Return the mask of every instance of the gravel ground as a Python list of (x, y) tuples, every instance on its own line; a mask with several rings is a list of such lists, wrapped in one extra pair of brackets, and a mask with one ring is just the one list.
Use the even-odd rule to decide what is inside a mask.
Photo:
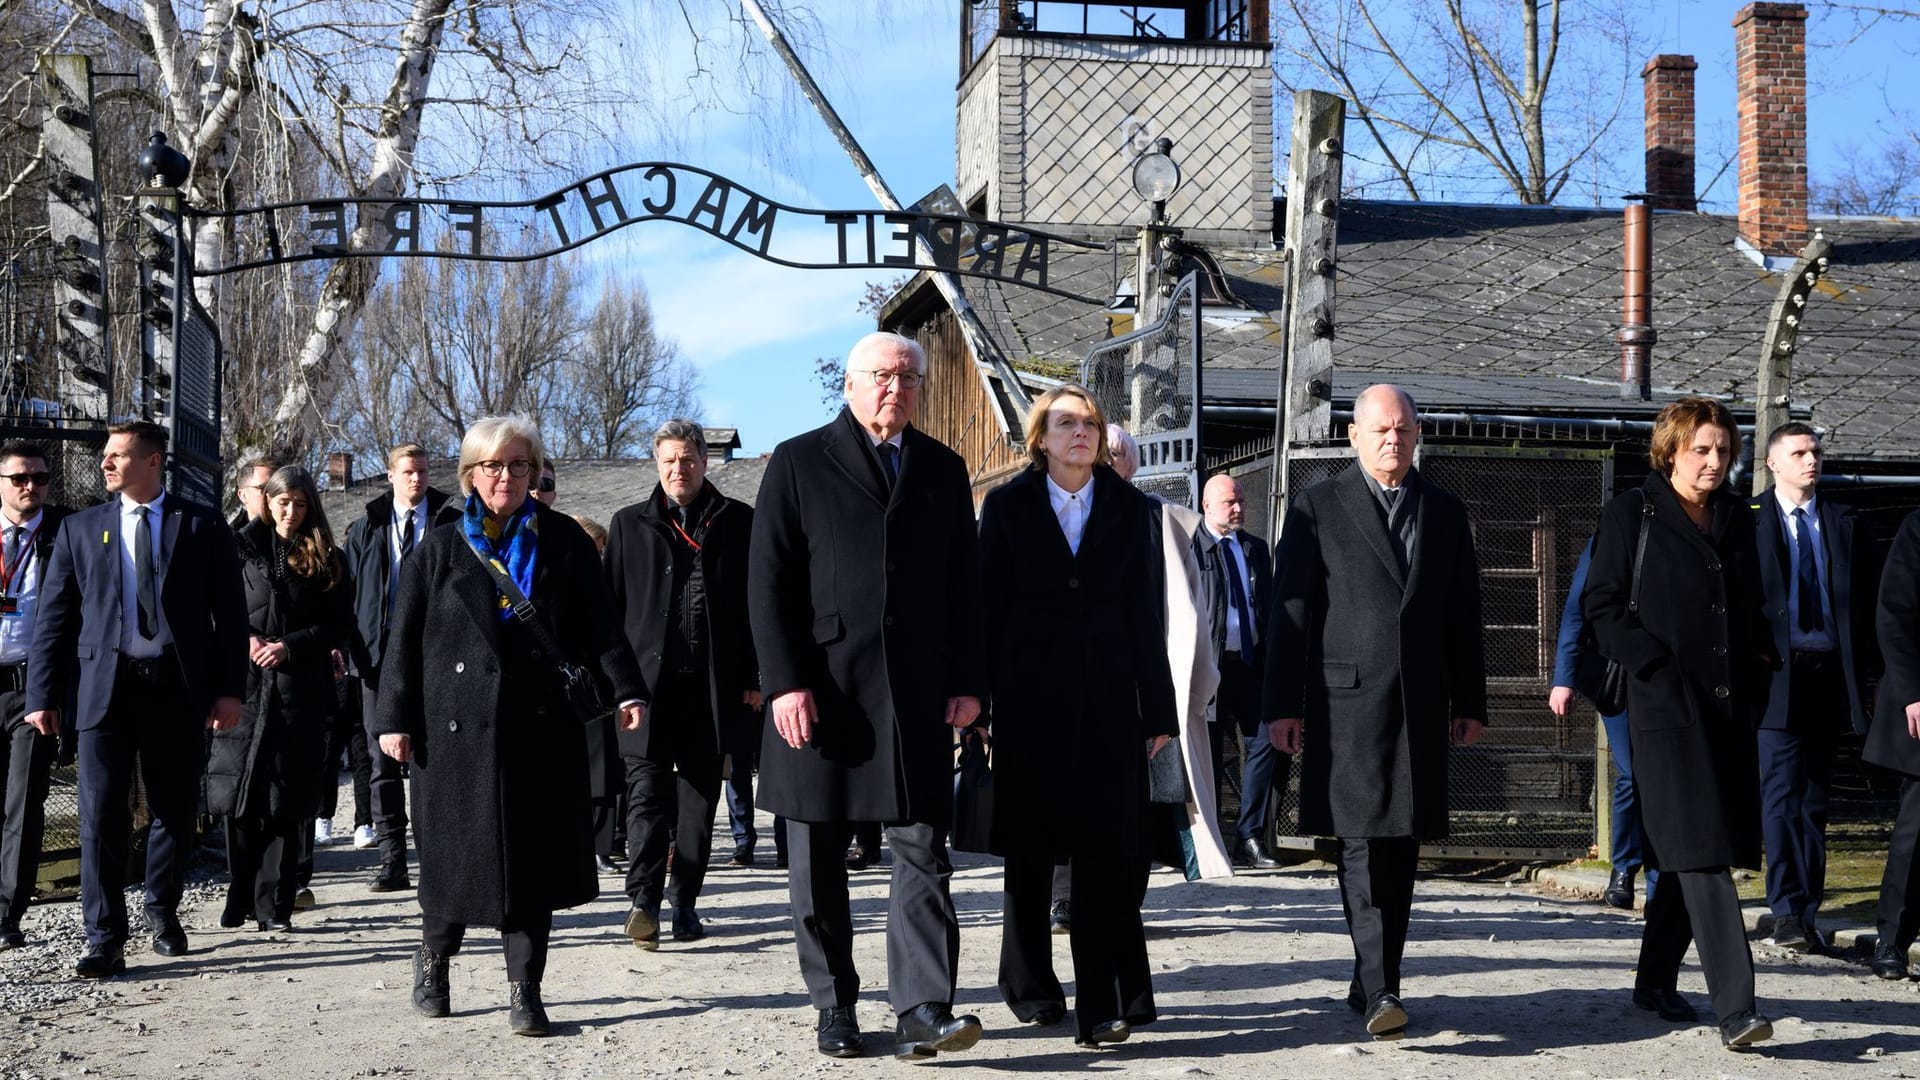
[[(180, 960), (155, 957), (136, 933), (126, 977), (84, 985), (65, 976), (80, 944), (76, 904), (45, 905), (28, 914), (29, 947), (0, 955), (0, 1078), (116, 1077), (556, 1076), (839, 1077), (907, 1069), (882, 1053), (893, 1021), (884, 999), (885, 870), (854, 875), (857, 959), (864, 976), (859, 1018), (874, 1043), (864, 1061), (830, 1061), (812, 1050), (813, 1025), (792, 950), (784, 877), (766, 862), (751, 871), (714, 867), (702, 902), (710, 937), (644, 954), (619, 935), (625, 900), (611, 877), (597, 903), (561, 914), (544, 991), (556, 1031), (548, 1040), (513, 1038), (506, 1029), (504, 973), (496, 936), (477, 931), (453, 966), (453, 1017), (427, 1021), (410, 1011), (408, 959), (419, 929), (412, 895), (367, 892), (375, 854), (340, 845), (320, 850), (316, 910), (296, 914), (291, 934), (218, 930), (221, 890), (202, 865), (183, 916), (194, 951)], [(970, 1076), (1118, 1071), (1152, 1077), (1498, 1078), (1920, 1076), (1920, 984), (1875, 980), (1857, 959), (1797, 956), (1754, 943), (1762, 1008), (1776, 1019), (1776, 1040), (1751, 1053), (1726, 1052), (1710, 1025), (1668, 1025), (1628, 1004), (1640, 921), (1594, 903), (1542, 894), (1521, 883), (1457, 875), (1422, 878), (1405, 968), (1410, 1036), (1396, 1043), (1371, 1043), (1342, 1001), (1351, 961), (1333, 878), (1322, 864), (1191, 885), (1157, 872), (1145, 910), (1162, 1020), (1109, 1051), (1073, 1048), (1070, 1026), (1019, 1026), (994, 991), (1000, 875), (992, 860), (960, 855), (953, 883), (963, 931), (958, 1007), (980, 1014), (988, 1034), (978, 1047), (919, 1066)], [(1680, 989), (1704, 1009), (1704, 983), (1690, 962)], [(1071, 971), (1064, 937), (1054, 953), (1063, 978)]]

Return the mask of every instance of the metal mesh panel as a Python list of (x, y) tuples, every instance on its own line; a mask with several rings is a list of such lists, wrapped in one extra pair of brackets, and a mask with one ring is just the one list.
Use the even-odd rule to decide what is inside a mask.
[(1197, 317), (1197, 278), (1191, 274), (1174, 289), (1158, 322), (1094, 347), (1083, 360), (1081, 378), (1109, 421), (1121, 424), (1139, 442), (1141, 463), (1133, 482), (1143, 490), (1198, 510), (1201, 461), (1198, 436), (1199, 364), (1200, 360)]
[[(1608, 452), (1495, 447), (1426, 447), (1419, 458), (1423, 476), (1466, 503), (1480, 566), (1488, 687), (1489, 726), (1475, 746), (1454, 749), (1449, 763), (1451, 835), (1440, 851), (1458, 855), (1584, 856), (1595, 837), (1594, 807), (1597, 716), (1584, 702), (1560, 719), (1546, 709), (1560, 615), (1573, 571), (1610, 489), (1610, 461)], [(1345, 450), (1292, 451), (1288, 464), (1290, 491), (1298, 492), (1345, 469), (1352, 453)], [(1274, 825), (1281, 836), (1298, 833), (1298, 776), (1281, 795)]]

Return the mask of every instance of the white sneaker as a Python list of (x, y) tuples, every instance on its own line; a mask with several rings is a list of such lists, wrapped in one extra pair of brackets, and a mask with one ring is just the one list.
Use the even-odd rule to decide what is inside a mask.
[(326, 845), (333, 843), (332, 824), (331, 819), (316, 819), (314, 826), (314, 841), (316, 845)]
[(353, 835), (353, 847), (362, 850), (371, 849), (377, 846), (377, 838), (371, 825), (362, 825), (357, 827)]

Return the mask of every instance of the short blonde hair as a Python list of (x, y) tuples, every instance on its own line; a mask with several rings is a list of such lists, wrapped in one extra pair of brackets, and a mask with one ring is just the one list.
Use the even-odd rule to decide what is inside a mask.
[(1046, 458), (1043, 445), (1048, 413), (1062, 397), (1074, 397), (1083, 402), (1091, 412), (1098, 439), (1095, 456), (1095, 464), (1109, 464), (1110, 452), (1105, 419), (1102, 410), (1090, 391), (1077, 385), (1066, 384), (1044, 392), (1033, 404), (1026, 423), (1025, 442), (1030, 462), (1036, 468), (1045, 470)]
[(474, 423), (463, 436), (459, 450), (458, 481), (462, 496), (471, 495), (473, 490), (472, 472), (479, 462), (493, 459), (496, 454), (515, 439), (523, 439), (528, 443), (530, 461), (536, 471), (548, 460), (538, 427), (525, 416), (485, 417)]
[(409, 442), (394, 447), (387, 456), (387, 467), (390, 472), (399, 466), (401, 461), (412, 458), (427, 459), (428, 451), (421, 444)]
[(1727, 432), (1732, 461), (1738, 462), (1742, 451), (1742, 437), (1733, 414), (1722, 402), (1710, 398), (1694, 396), (1679, 399), (1665, 406), (1657, 416), (1649, 448), (1649, 461), (1653, 468), (1664, 476), (1671, 476), (1675, 459), (1691, 442), (1700, 428), (1707, 426), (1719, 426)]

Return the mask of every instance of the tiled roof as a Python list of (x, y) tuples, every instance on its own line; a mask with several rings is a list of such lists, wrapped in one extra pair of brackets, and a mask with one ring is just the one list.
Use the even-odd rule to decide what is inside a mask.
[[(1619, 211), (1349, 200), (1342, 205), (1338, 251), (1336, 393), (1385, 378), (1420, 382), (1435, 397), (1422, 405), (1619, 414), (1646, 410), (1618, 397), (1622, 224)], [(1834, 457), (1920, 460), (1920, 439), (1904, 439), (1920, 410), (1920, 220), (1832, 218), (1812, 222), (1835, 244), (1831, 267), (1807, 308), (1796, 355), (1792, 400), (1827, 431)], [(1653, 215), (1654, 383), (1657, 399), (1680, 393), (1711, 393), (1749, 402), (1754, 392), (1764, 324), (1781, 281), (1735, 246), (1736, 224), (1727, 217), (1661, 211)], [(1254, 311), (1251, 318), (1205, 321), (1205, 397), (1214, 401), (1273, 402), (1273, 379), (1231, 377), (1227, 372), (1279, 368), (1284, 261), (1275, 251), (1213, 251), (1233, 290)], [(968, 280), (968, 292), (1011, 358), (1075, 362), (1109, 334), (1107, 314), (1091, 305), (995, 282)], [(1108, 254), (1056, 255), (1052, 278), (1092, 294), (1113, 278), (1114, 259)]]

